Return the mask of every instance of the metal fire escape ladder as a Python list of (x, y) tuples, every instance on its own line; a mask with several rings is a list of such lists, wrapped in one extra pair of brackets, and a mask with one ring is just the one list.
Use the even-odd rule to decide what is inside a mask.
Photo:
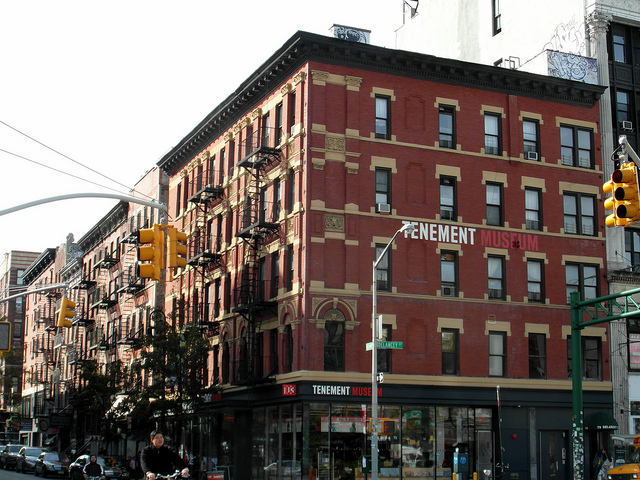
[(239, 231), (235, 234), (245, 242), (244, 264), (242, 269), (240, 285), (237, 291), (234, 311), (244, 317), (247, 325), (241, 343), (242, 354), (239, 360), (238, 383), (256, 382), (256, 362), (261, 360), (258, 356), (258, 336), (260, 320), (267, 311), (277, 313), (277, 304), (269, 300), (261, 259), (263, 258), (262, 251), (278, 232), (280, 226), (276, 219), (268, 219), (270, 212), (263, 194), (263, 187), (268, 184), (267, 170), (280, 156), (280, 149), (269, 146), (270, 134), (263, 128), (254, 132), (245, 139), (240, 146), (245, 155), (236, 166), (245, 169), (247, 176), (246, 194), (239, 219)]

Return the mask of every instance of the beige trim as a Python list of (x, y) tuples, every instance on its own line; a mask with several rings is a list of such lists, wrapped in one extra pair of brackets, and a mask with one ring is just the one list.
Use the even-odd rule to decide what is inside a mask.
[(590, 194), (595, 195), (599, 198), (601, 193), (601, 187), (592, 185), (587, 185), (570, 182), (565, 182), (562, 181), (558, 182), (559, 188), (559, 194), (562, 195), (566, 192), (571, 192), (586, 193)]
[(511, 326), (510, 322), (499, 321), (489, 320), (485, 320), (485, 335), (489, 335), (490, 331), (502, 332), (506, 332), (507, 336), (511, 336)]
[(494, 182), (503, 184), (505, 189), (508, 185), (507, 180), (507, 174), (499, 172), (483, 171), (482, 174), (482, 184), (484, 185), (488, 182)]
[(542, 193), (546, 193), (546, 187), (544, 178), (537, 178), (533, 177), (523, 176), (521, 179), (521, 189), (523, 190), (527, 187), (537, 188), (541, 189)]
[(524, 111), (521, 111), (519, 117), (519, 121), (522, 122), (525, 118), (527, 119), (538, 120), (540, 124), (541, 125), (545, 124), (542, 118), (542, 114)]
[(566, 265), (566, 263), (577, 263), (598, 264), (602, 269), (603, 265), (604, 259), (600, 257), (593, 257), (573, 255), (562, 255), (561, 265)]
[(394, 91), (395, 90), (378, 87), (372, 87), (371, 95), (370, 93), (371, 98), (375, 98), (376, 95), (380, 95), (389, 96), (391, 100), (391, 101), (395, 101), (396, 99), (394, 92)]
[(464, 320), (462, 319), (454, 318), (438, 317), (437, 322), (437, 331), (440, 332), (444, 328), (450, 328), (459, 330), (460, 334), (464, 334), (464, 325), (463, 327)]
[(452, 106), (456, 106), (456, 111), (460, 111), (459, 101), (455, 99), (452, 99), (440, 97), (436, 97), (434, 105), (435, 108), (439, 108), (440, 105)]
[(488, 105), (481, 105), (481, 109), (480, 114), (483, 115), (487, 112), (494, 113), (498, 113), (503, 117), (501, 118), (506, 118), (503, 107), (492, 106)]
[(544, 334), (548, 339), (550, 336), (550, 330), (548, 324), (541, 324), (525, 323), (525, 327), (524, 336), (526, 339), (531, 333), (535, 333)]
[(446, 176), (455, 177), (459, 182), (461, 179), (461, 171), (460, 167), (445, 165), (436, 164), (435, 173), (435, 178), (439, 178), (441, 176)]
[[(606, 341), (606, 328), (602, 327), (585, 327), (581, 332), (581, 337), (599, 337), (602, 341)], [(572, 328), (570, 325), (562, 325), (562, 339), (565, 340), (571, 336)]]
[(591, 128), (596, 134), (598, 131), (598, 127), (597, 123), (592, 122), (588, 122), (583, 120), (572, 119), (564, 117), (555, 117), (556, 127), (560, 127), (562, 123), (569, 126), (576, 126), (580, 127)]

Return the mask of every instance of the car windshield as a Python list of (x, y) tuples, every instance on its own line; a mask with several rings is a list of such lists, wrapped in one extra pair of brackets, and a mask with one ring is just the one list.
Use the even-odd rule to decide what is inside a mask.
[(636, 448), (630, 456), (626, 463), (640, 463), (640, 448)]
[(27, 448), (29, 449), (25, 449), (24, 455), (27, 456), (38, 456), (42, 451), (41, 449), (37, 448)]
[(117, 463), (115, 459), (111, 457), (97, 457), (97, 462), (102, 465), (108, 467), (113, 467), (117, 465)]
[(64, 461), (66, 458), (66, 456), (56, 453), (49, 453), (45, 454), (44, 459), (46, 461)]
[(8, 453), (18, 453), (22, 447), (23, 446), (17, 445), (15, 446), (9, 446), (7, 449)]

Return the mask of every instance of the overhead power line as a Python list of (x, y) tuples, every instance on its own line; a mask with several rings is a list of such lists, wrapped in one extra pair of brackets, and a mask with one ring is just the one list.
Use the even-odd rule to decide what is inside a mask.
[[(32, 141), (82, 167), (124, 188), (129, 192), (135, 192), (136, 190), (84, 164), (45, 144), (1, 120), (0, 119), (0, 124), (4, 125), (9, 128)], [(36, 164), (84, 181), (113, 191), (122, 193), (122, 192), (113, 188), (102, 185), (54, 168), (19, 155), (0, 149), (1, 151)], [(150, 199), (153, 198), (140, 192), (137, 192), (138, 193)]]

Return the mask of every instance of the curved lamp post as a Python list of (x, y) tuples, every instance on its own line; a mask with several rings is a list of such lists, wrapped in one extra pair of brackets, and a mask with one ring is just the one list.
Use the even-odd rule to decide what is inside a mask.
[(411, 233), (416, 227), (410, 223), (405, 223), (401, 228), (397, 230), (377, 259), (373, 263), (372, 305), (372, 379), (371, 384), (372, 386), (371, 417), (372, 432), (371, 437), (371, 480), (378, 480), (378, 391), (377, 387), (378, 381), (378, 370), (377, 366), (378, 350), (378, 343), (379, 338), (377, 314), (377, 288), (376, 269), (399, 233)]

